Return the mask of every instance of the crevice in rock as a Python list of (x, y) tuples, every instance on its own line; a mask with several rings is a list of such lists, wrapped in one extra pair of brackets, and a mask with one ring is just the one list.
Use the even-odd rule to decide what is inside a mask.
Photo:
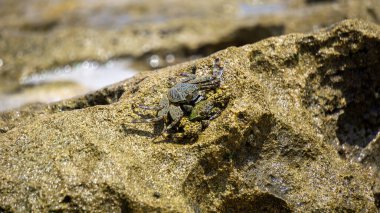
[[(301, 52), (308, 52), (316, 56), (315, 58), (321, 65), (316, 72), (309, 75), (304, 103), (308, 108), (321, 109), (318, 116), (335, 118), (335, 124), (331, 124), (330, 128), (336, 130), (323, 130), (335, 134), (340, 143), (363, 148), (368, 145), (380, 130), (380, 67), (380, 42), (371, 38), (364, 37), (360, 32), (351, 32), (337, 31), (338, 37), (333, 37), (325, 41), (320, 42), (311, 37), (306, 39), (305, 45), (301, 45)], [(328, 54), (329, 51), (338, 52), (332, 56)]]
[(0, 213), (10, 213), (13, 212), (8, 209), (1, 207), (0, 208)]
[(49, 108), (53, 111), (68, 111), (87, 108), (88, 107), (92, 107), (98, 105), (108, 105), (117, 102), (121, 96), (122, 96), (125, 91), (125, 90), (122, 85), (115, 87), (105, 88), (101, 90), (90, 93), (79, 98), (75, 98), (56, 103), (57, 104), (51, 104)]
[(59, 21), (54, 19), (50, 20), (37, 22), (32, 23), (34, 22), (27, 23), (22, 26), (21, 27), (22, 30), (38, 32), (45, 32), (50, 31), (57, 27), (59, 25)]
[(376, 207), (380, 210), (380, 193), (374, 193), (375, 203)]
[(68, 111), (87, 108), (99, 105), (109, 105), (118, 102), (121, 97), (127, 92), (131, 94), (135, 93), (139, 88), (139, 84), (149, 76), (144, 76), (137, 79), (133, 77), (128, 79), (125, 81), (102, 89), (88, 94), (78, 98), (74, 98), (66, 100), (49, 105), (49, 109), (54, 112), (61, 111)]
[(130, 203), (127, 199), (122, 199), (121, 202), (121, 212), (124, 213), (129, 213), (133, 212), (133, 208), (132, 210)]
[(0, 127), (0, 134), (3, 133), (9, 132), (8, 131), (8, 130), (4, 128)]
[(62, 199), (62, 201), (60, 202), (65, 203), (70, 203), (72, 200), (71, 196), (67, 195)]
[[(326, 140), (336, 147), (338, 154), (343, 158), (360, 162), (367, 166), (371, 166), (376, 169), (378, 166), (375, 159), (373, 164), (367, 164), (366, 162), (371, 156), (362, 152), (369, 148), (372, 153), (374, 148), (369, 146), (374, 140), (380, 128), (380, 41), (370, 37), (366, 37), (358, 31), (346, 32), (342, 30), (337, 31), (338, 37), (333, 37), (322, 42), (312, 37), (305, 38), (306, 44), (301, 46), (302, 53), (308, 54), (313, 56), (319, 66), (315, 72), (311, 73), (307, 79), (304, 102), (307, 108), (311, 110), (315, 117), (319, 117), (323, 121), (323, 125), (318, 127), (325, 136)], [(379, 196), (375, 193), (375, 203), (379, 209)], [(364, 156), (367, 160), (362, 161)]]
[[(336, 124), (336, 136), (339, 140), (341, 144), (346, 144), (363, 148), (367, 146), (375, 137), (380, 130), (380, 73), (379, 64), (375, 64), (367, 67), (363, 67), (349, 68), (335, 72), (337, 73), (327, 74), (324, 76), (313, 76), (313, 78), (319, 78), (321, 87), (316, 91), (309, 94), (311, 99), (315, 99), (313, 105), (320, 105), (323, 110), (323, 116), (332, 116), (337, 118)], [(317, 92), (319, 95), (315, 95)]]
[(250, 196), (245, 194), (234, 197), (228, 198), (224, 200), (221, 210), (221, 212), (227, 212), (225, 213), (234, 212), (250, 212), (259, 213), (263, 212), (274, 213), (281, 213), (292, 212), (291, 210), (285, 201), (277, 197), (272, 194), (266, 193), (260, 193), (254, 196)]
[(347, 87), (343, 94), (347, 103), (344, 109), (344, 113), (339, 116), (337, 125), (338, 127), (336, 132), (338, 138), (341, 143), (346, 143), (354, 146), (356, 145), (362, 148), (366, 147), (375, 137), (380, 130), (380, 68), (379, 70), (380, 64), (378, 64), (373, 67), (369, 67), (362, 70), (358, 69), (359, 70), (346, 71), (343, 78), (347, 81)]
[(65, 211), (61, 209), (57, 210), (49, 210), (49, 213), (64, 213)]

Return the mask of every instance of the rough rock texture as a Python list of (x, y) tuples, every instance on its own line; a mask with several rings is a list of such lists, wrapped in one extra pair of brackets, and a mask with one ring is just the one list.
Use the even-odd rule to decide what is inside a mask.
[[(95, 212), (132, 211), (199, 212), (204, 211), (239, 212), (377, 212), (376, 200), (372, 189), (375, 183), (372, 172), (358, 163), (341, 157), (345, 152), (334, 149), (343, 144), (357, 143), (365, 147), (370, 137), (353, 138), (356, 132), (339, 131), (347, 124), (352, 125), (361, 122), (365, 129), (378, 132), (379, 128), (377, 121), (369, 126), (364, 115), (368, 108), (379, 114), (379, 98), (376, 94), (380, 84), (380, 28), (376, 25), (354, 20), (343, 22), (324, 31), (313, 34), (293, 34), (267, 39), (257, 43), (238, 48), (232, 47), (200, 60), (166, 68), (153, 73), (143, 73), (127, 81), (81, 98), (60, 102), (53, 105), (36, 105), (0, 115), (0, 211), (72, 211), (77, 210)], [(195, 65), (201, 74), (211, 72), (213, 59), (219, 57), (225, 70), (223, 85), (215, 91), (208, 92), (208, 100), (214, 100), (216, 105), (223, 105), (222, 113), (205, 128), (193, 130), (201, 121), (190, 122), (185, 116), (176, 131), (184, 133), (182, 140), (169, 137), (166, 141), (157, 140), (162, 125), (128, 123), (133, 119), (155, 114), (134, 107), (139, 104), (156, 105), (162, 95), (166, 93), (171, 79), (182, 72), (189, 72)], [(378, 167), (378, 161), (376, 156), (370, 165)], [(372, 143), (379, 143), (378, 137)]]
[(243, 0), (182, 1), (162, 0), (150, 2), (142, 1), (114, 1), (110, 2), (94, 1), (88, 5), (88, 1), (58, 0), (54, 1), (44, 0), (34, 0), (26, 2), (22, 2), (11, 0), (3, 0), (0, 4), (0, 92), (16, 90), (19, 85), (19, 80), (33, 73), (42, 72), (49, 68), (66, 65), (85, 60), (105, 61), (111, 58), (123, 57), (127, 56), (143, 61), (153, 54), (157, 54), (164, 58), (168, 54), (175, 54), (177, 62), (184, 60), (193, 55), (207, 55), (230, 46), (238, 46), (255, 42), (265, 38), (295, 32), (307, 32), (324, 27), (347, 18), (359, 18), (380, 23), (380, 4), (378, 0), (355, 0), (325, 1), (325, 3), (306, 4), (315, 1), (301, 0), (282, 1), (276, 0), (268, 0), (266, 4), (251, 4)]

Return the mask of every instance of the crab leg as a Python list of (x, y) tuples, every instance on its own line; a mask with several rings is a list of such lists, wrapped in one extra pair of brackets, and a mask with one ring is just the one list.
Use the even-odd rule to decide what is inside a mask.
[(221, 68), (220, 61), (220, 60), (221, 59), (217, 58), (214, 60), (213, 67), (213, 76), (218, 77), (216, 78), (220, 78), (222, 75), (224, 70), (222, 66)]
[(167, 127), (166, 130), (169, 130), (175, 126), (181, 119), (184, 115), (184, 114), (180, 107), (178, 106), (170, 105), (169, 110), (170, 115), (173, 120)]
[(153, 110), (157, 111), (163, 109), (163, 106), (152, 106), (138, 105), (139, 108), (147, 110)]
[(163, 119), (165, 117), (161, 116), (163, 117), (159, 117), (147, 119), (140, 119), (132, 120), (131, 123), (154, 123), (159, 121)]
[(198, 78), (188, 81), (187, 83), (192, 84), (198, 84), (210, 82), (215, 80), (217, 78), (214, 76), (206, 76)]
[(187, 77), (181, 80), (182, 83), (186, 83), (190, 81), (195, 79), (196, 77), (196, 75), (195, 74), (185, 73), (181, 73), (180, 76), (182, 76)]
[(169, 111), (169, 105), (170, 103), (167, 97), (165, 95), (160, 101), (159, 106), (149, 106), (139, 105), (140, 108), (150, 110), (158, 110), (156, 118), (132, 120), (131, 123), (152, 123), (160, 121), (164, 119), (167, 115)]
[(204, 90), (209, 89), (213, 89), (217, 88), (220, 84), (220, 81), (211, 81), (213, 82), (209, 82), (207, 83), (198, 85), (199, 87), (199, 89)]

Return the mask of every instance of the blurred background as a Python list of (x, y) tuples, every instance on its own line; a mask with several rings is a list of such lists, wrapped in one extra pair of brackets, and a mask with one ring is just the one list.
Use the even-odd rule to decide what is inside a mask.
[(258, 41), (273, 36), (278, 36), (283, 34), (312, 32), (348, 18), (358, 18), (376, 23), (380, 23), (380, 0), (202, 0), (187, 1), (173, 0), (110, 0), (106, 1), (96, 0), (0, 0), (0, 111), (8, 110), (29, 103), (49, 103), (76, 96), (85, 94), (131, 77), (141, 71), (155, 72), (160, 68), (202, 57), (231, 46), (240, 46)]

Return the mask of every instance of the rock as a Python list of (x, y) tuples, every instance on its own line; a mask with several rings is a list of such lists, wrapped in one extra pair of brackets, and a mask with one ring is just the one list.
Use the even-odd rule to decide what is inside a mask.
[[(285, 3), (283, 1), (273, 0), (266, 4), (249, 4), (245, 1), (238, 0), (234, 1), (218, 0), (200, 2), (186, 1), (170, 1), (162, 0), (148, 3), (134, 2), (113, 3), (97, 2), (93, 4), (88, 4), (84, 1), (66, 2), (62, 1), (54, 2), (46, 0), (38, 0), (28, 3), (18, 3), (11, 0), (5, 0), (0, 10), (0, 59), (3, 64), (0, 68), (0, 92), (13, 90), (18, 87), (19, 80), (34, 73), (44, 72), (49, 69), (87, 60), (103, 62), (111, 58), (130, 57), (144, 63), (152, 56), (163, 59), (169, 56), (175, 56), (175, 62), (161, 63), (157, 66), (164, 66), (183, 61), (195, 56), (205, 56), (230, 46), (239, 46), (255, 42), (265, 38), (295, 32), (307, 32), (327, 26), (347, 18), (360, 18), (379, 23), (380, 3), (376, 0), (350, 1), (343, 0), (311, 5), (299, 3), (292, 7), (292, 2), (298, 2), (302, 0), (295, 0)], [(144, 70), (149, 68), (142, 66)]]
[[(24, 114), (18, 120), (14, 112), (2, 113), (0, 123), (0, 198), (0, 210), (17, 212), (32, 211), (93, 211), (112, 212), (118, 211), (229, 212), (344, 212), (349, 211), (376, 212), (376, 198), (372, 191), (375, 181), (372, 172), (359, 163), (341, 157), (336, 148), (348, 142), (340, 137), (339, 129), (351, 120), (344, 117), (354, 118), (378, 101), (370, 95), (374, 91), (379, 91), (380, 37), (379, 26), (356, 20), (348, 20), (315, 34), (293, 34), (267, 39), (257, 43), (238, 48), (232, 47), (205, 58), (163, 69), (153, 73), (143, 73), (129, 80), (89, 95), (49, 105), (39, 105), (36, 109), (20, 108)], [(156, 105), (161, 97), (168, 89), (170, 78), (184, 72), (189, 72), (195, 65), (201, 74), (210, 73), (214, 58), (220, 58), (225, 71), (223, 84), (217, 91), (227, 102), (220, 115), (198, 134), (192, 142), (159, 138), (161, 125), (129, 123), (134, 119), (155, 114), (134, 107), (139, 104)], [(189, 121), (175, 131), (181, 132), (195, 121)]]

